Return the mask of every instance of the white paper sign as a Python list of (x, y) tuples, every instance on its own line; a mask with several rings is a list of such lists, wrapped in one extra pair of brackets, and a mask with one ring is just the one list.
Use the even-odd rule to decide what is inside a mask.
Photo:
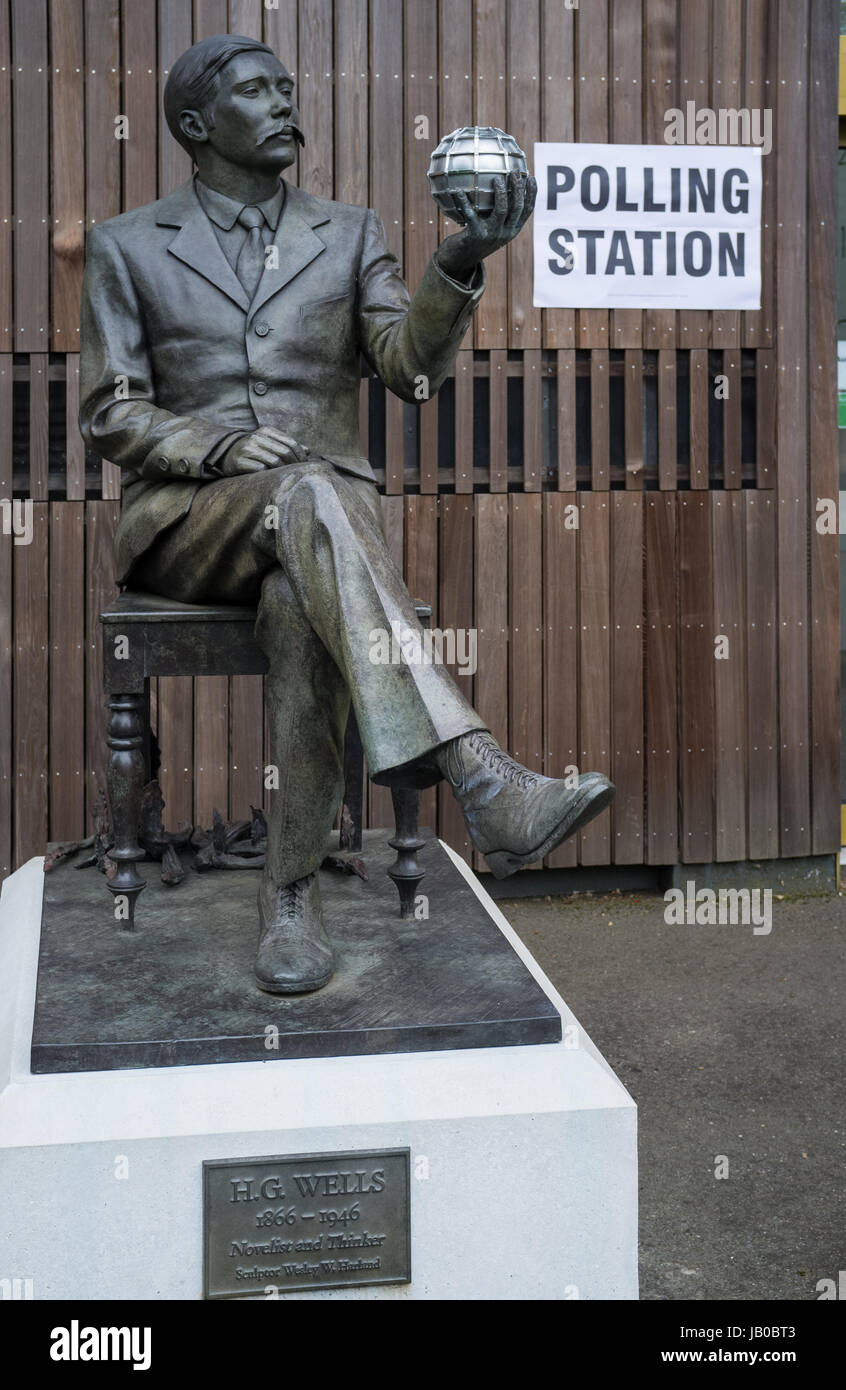
[(761, 148), (748, 146), (617, 145), (573, 143), (535, 143), (533, 169), (539, 185), (534, 217), (534, 303), (535, 307), (711, 309), (760, 309)]

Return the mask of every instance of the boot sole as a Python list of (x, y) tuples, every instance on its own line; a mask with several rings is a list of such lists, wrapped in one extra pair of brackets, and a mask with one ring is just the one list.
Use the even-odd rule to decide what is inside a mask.
[(506, 878), (521, 868), (542, 858), (600, 814), (615, 798), (614, 784), (607, 783), (585, 788), (585, 802), (574, 816), (570, 815), (535, 849), (521, 856), (506, 850), (493, 851), (483, 854), (487, 864), (496, 879)]

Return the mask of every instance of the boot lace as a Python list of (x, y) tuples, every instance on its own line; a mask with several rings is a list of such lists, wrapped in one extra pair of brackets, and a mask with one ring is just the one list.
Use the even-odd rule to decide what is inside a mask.
[(279, 890), (279, 897), (278, 904), (280, 912), (290, 920), (298, 916), (300, 909), (301, 900), (312, 879), (313, 875), (308, 875), (289, 884)]
[(498, 776), (524, 789), (529, 789), (537, 785), (539, 779), (517, 763), (488, 736), (480, 734), (470, 734), (470, 743), (483, 763)]

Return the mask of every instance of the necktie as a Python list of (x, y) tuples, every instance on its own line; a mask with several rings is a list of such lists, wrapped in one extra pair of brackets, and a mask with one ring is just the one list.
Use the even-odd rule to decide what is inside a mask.
[(245, 206), (239, 214), (237, 220), (239, 224), (247, 229), (247, 234), (237, 260), (236, 271), (239, 279), (252, 300), (259, 283), (264, 267), (264, 244), (261, 229), (264, 219), (261, 210), (254, 206)]

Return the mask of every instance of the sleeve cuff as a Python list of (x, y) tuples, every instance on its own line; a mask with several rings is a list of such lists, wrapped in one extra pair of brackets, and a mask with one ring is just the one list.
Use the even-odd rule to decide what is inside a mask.
[(485, 269), (482, 261), (478, 262), (474, 270), (473, 276), (469, 285), (455, 279), (446, 273), (442, 268), (435, 253), (433, 260), (436, 269), (441, 277), (452, 287), (464, 296), (475, 301), (479, 299), (484, 290), (486, 281)]

